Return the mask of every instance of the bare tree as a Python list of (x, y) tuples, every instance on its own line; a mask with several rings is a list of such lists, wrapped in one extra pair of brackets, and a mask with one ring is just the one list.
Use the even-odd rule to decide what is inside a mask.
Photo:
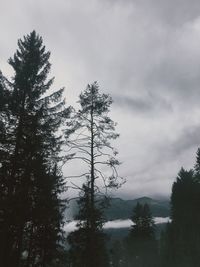
[[(97, 82), (87, 86), (86, 90), (80, 94), (80, 98), (79, 102), (81, 107), (78, 111), (74, 110), (71, 119), (67, 124), (67, 130), (65, 130), (66, 144), (68, 149), (64, 151), (68, 153), (67, 160), (69, 159), (69, 153), (71, 153), (73, 160), (79, 160), (85, 163), (86, 167), (84, 172), (73, 176), (68, 176), (65, 178), (76, 178), (85, 177), (89, 186), (91, 189), (91, 199), (93, 203), (95, 193), (96, 194), (107, 194), (108, 188), (118, 188), (124, 181), (118, 174), (116, 166), (117, 167), (120, 163), (116, 157), (118, 153), (116, 149), (112, 146), (110, 141), (119, 137), (119, 133), (115, 133), (115, 128), (116, 124), (108, 116), (110, 106), (112, 103), (112, 98), (106, 94), (100, 94)], [(77, 184), (71, 183), (73, 188), (81, 189)]]
[[(95, 240), (95, 232), (102, 229), (102, 223), (98, 223), (99, 219), (97, 214), (101, 217), (101, 212), (98, 212), (99, 206), (98, 202), (101, 195), (108, 196), (108, 188), (118, 188), (123, 183), (123, 179), (118, 174), (117, 167), (120, 163), (116, 157), (118, 153), (111, 144), (111, 140), (115, 140), (120, 135), (115, 132), (116, 123), (113, 122), (108, 115), (110, 106), (112, 104), (112, 100), (110, 96), (106, 94), (100, 94), (97, 82), (92, 84), (87, 86), (86, 90), (80, 94), (80, 98), (79, 103), (81, 107), (78, 111), (74, 111), (73, 117), (70, 122), (67, 123), (68, 129), (65, 133), (67, 148), (68, 146), (67, 153), (73, 153), (73, 160), (79, 160), (84, 163), (83, 170), (79, 175), (65, 177), (71, 180), (70, 187), (80, 189), (82, 198), (80, 210), (85, 212), (78, 217), (83, 223), (79, 222), (79, 227), (87, 228), (87, 232), (90, 237), (87, 246), (90, 251), (94, 250), (95, 244), (98, 240)], [(83, 178), (82, 186), (72, 181), (71, 178)], [(94, 262), (89, 265), (93, 266), (97, 264)], [(89, 266), (87, 262), (86, 266)]]

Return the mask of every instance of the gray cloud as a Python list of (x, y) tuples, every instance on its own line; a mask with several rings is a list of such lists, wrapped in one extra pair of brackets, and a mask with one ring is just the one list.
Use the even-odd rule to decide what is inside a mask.
[(138, 97), (134, 98), (132, 96), (114, 95), (113, 94), (114, 103), (120, 107), (129, 109), (134, 112), (141, 113), (149, 113), (157, 111), (162, 112), (163, 110), (166, 111), (172, 111), (172, 105), (165, 100), (165, 99), (160, 97), (157, 95), (153, 95), (152, 93), (148, 92), (147, 96), (142, 97)]
[[(188, 169), (193, 168), (195, 161), (196, 151), (199, 146), (200, 142), (200, 138), (199, 134), (200, 130), (200, 125), (189, 125), (180, 132), (178, 136), (175, 136), (173, 140), (168, 139), (162, 140), (160, 139), (158, 143), (153, 145), (153, 147), (146, 147), (146, 155), (142, 155), (142, 156), (139, 160), (139, 165), (136, 160), (130, 161), (127, 167), (127, 171), (126, 175), (132, 180), (132, 187), (129, 183), (124, 186), (126, 190), (120, 188), (120, 192), (123, 197), (128, 198), (140, 196), (142, 192), (151, 196), (160, 197), (164, 195), (169, 197), (171, 185), (175, 179), (179, 170), (183, 166)], [(151, 148), (155, 152), (151, 154)], [(134, 166), (135, 163), (135, 168), (128, 166)]]
[(123, 162), (119, 173), (127, 178), (127, 184), (117, 192), (120, 196), (129, 197), (133, 195), (169, 195), (172, 182), (181, 166), (192, 167), (194, 162), (195, 153), (200, 141), (198, 137), (200, 112), (199, 102), (200, 94), (200, 5), (199, 0), (176, 0), (172, 1), (158, 0), (90, 0), (86, 1), (80, 0), (75, 1), (71, 0), (48, 1), (20, 0), (12, 1), (1, 1), (0, 18), (1, 32), (0, 55), (1, 62), (0, 69), (6, 74), (12, 73), (6, 61), (15, 52), (17, 39), (34, 29), (42, 35), (47, 48), (51, 51), (52, 75), (56, 77), (54, 89), (66, 85), (66, 99), (69, 104), (74, 104), (81, 90), (85, 88), (86, 84), (98, 80), (103, 91), (113, 96), (114, 102), (111, 112), (112, 118), (118, 122), (118, 131), (122, 135), (116, 144), (120, 154), (120, 158)]
[(170, 149), (171, 153), (174, 157), (175, 154), (178, 158), (180, 154), (182, 154), (188, 150), (192, 149), (190, 148), (196, 149), (200, 144), (200, 125), (198, 125), (192, 126), (188, 125), (187, 129), (184, 130), (181, 135), (176, 141), (171, 144)]

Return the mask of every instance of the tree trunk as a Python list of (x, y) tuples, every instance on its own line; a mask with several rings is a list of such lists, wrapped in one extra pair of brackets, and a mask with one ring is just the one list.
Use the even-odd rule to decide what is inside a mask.
[(26, 263), (26, 265), (24, 266), (28, 267), (29, 267), (29, 266), (31, 262), (31, 254), (32, 250), (33, 238), (33, 223), (32, 223), (30, 231), (30, 237), (29, 242), (28, 253)]
[(16, 254), (16, 261), (15, 265), (16, 267), (20, 267), (21, 256), (22, 252), (23, 238), (24, 229), (24, 225), (22, 222), (20, 229), (19, 228), (18, 240), (17, 245), (18, 243)]
[(95, 267), (94, 265), (95, 257), (95, 253), (94, 249), (95, 245), (95, 205), (95, 195), (94, 197), (95, 191), (94, 187), (95, 185), (95, 180), (94, 161), (94, 118), (93, 95), (92, 93), (91, 106), (91, 198), (90, 217), (90, 228), (91, 226), (90, 234), (90, 238), (89, 243), (90, 241), (90, 246), (89, 248), (91, 257), (88, 257), (89, 262), (88, 263), (88, 267)]

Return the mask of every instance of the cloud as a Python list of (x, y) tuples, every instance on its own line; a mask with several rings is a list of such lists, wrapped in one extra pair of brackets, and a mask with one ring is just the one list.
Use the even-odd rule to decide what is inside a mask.
[[(103, 227), (105, 229), (115, 229), (126, 228), (130, 228), (133, 224), (133, 222), (131, 220), (127, 219), (125, 220), (115, 220), (106, 222)], [(77, 223), (77, 221), (72, 221), (70, 222), (65, 224), (64, 228), (65, 232), (69, 232), (73, 231), (77, 229), (76, 225)], [(155, 217), (154, 220), (155, 220), (155, 224), (160, 224), (169, 222), (169, 217)]]
[(170, 154), (172, 154), (174, 156), (178, 156), (182, 154), (186, 151), (190, 150), (192, 148), (196, 149), (199, 146), (200, 142), (200, 134), (199, 136), (200, 130), (200, 125), (197, 125), (193, 126), (189, 126), (185, 129), (184, 130), (179, 138), (171, 144), (170, 149)]
[(122, 108), (126, 108), (132, 111), (132, 112), (143, 113), (158, 111), (160, 112), (164, 110), (171, 111), (172, 111), (172, 107), (170, 103), (168, 103), (165, 99), (158, 96), (159, 95), (154, 95), (150, 92), (147, 91), (147, 96), (142, 97), (138, 97), (134, 98), (131, 96), (117, 95), (113, 95), (114, 103), (120, 107)]
[(133, 195), (161, 195), (169, 196), (173, 181), (182, 164), (187, 168), (194, 166), (195, 154), (200, 142), (198, 137), (200, 112), (199, 102), (200, 94), (200, 77), (199, 73), (200, 65), (200, 7), (199, 0), (176, 0), (172, 1), (158, 0), (90, 0), (86, 1), (80, 0), (74, 1), (70, 0), (48, 1), (18, 0), (14, 1), (8, 0), (1, 3), (0, 18), (0, 26), (2, 24), (0, 50), (0, 69), (7, 75), (13, 74), (6, 61), (15, 52), (17, 39), (28, 33), (34, 29), (43, 36), (46, 47), (51, 51), (52, 75), (56, 77), (54, 88), (56, 89), (66, 85), (66, 99), (68, 104), (75, 104), (80, 93), (88, 83), (98, 80), (102, 91), (111, 95), (114, 101), (111, 111), (112, 118), (118, 122), (118, 131), (122, 137), (115, 143), (120, 153), (120, 159), (123, 163), (120, 167), (120, 175), (126, 177), (127, 181), (126, 185), (115, 194), (128, 198)]

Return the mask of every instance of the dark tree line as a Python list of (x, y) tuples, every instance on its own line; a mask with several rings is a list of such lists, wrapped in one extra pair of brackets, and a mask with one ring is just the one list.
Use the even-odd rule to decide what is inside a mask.
[[(62, 249), (65, 201), (61, 199), (61, 195), (70, 186), (65, 183), (65, 178), (62, 174), (61, 166), (70, 159), (81, 159), (87, 164), (86, 171), (79, 176), (85, 179), (80, 187), (71, 181), (71, 187), (80, 189), (80, 198), (79, 202), (80, 210), (78, 215), (79, 229), (68, 237), (68, 241), (71, 246), (68, 259), (69, 266), (106, 266), (109, 262), (105, 242), (105, 236), (102, 229), (104, 221), (102, 213), (108, 199), (107, 188), (118, 188), (123, 181), (118, 175), (116, 167), (120, 162), (114, 157), (118, 154), (109, 141), (118, 137), (115, 131), (115, 123), (107, 116), (112, 100), (110, 96), (100, 93), (96, 82), (88, 86), (86, 90), (80, 95), (80, 101), (81, 109), (77, 112), (70, 107), (66, 109), (65, 102), (62, 97), (63, 89), (56, 91), (51, 90), (53, 79), (47, 79), (51, 66), (49, 62), (50, 52), (46, 51), (42, 38), (34, 31), (18, 41), (18, 47), (16, 53), (8, 61), (13, 70), (13, 76), (11, 81), (0, 72), (0, 222), (0, 262), (5, 267), (59, 266), (59, 260), (65, 258), (65, 253)], [(65, 144), (74, 152), (61, 156), (61, 147)], [(109, 166), (110, 172), (105, 173), (101, 170)], [(65, 136), (59, 135), (61, 125)]]
[(131, 219), (133, 223), (126, 238), (120, 241), (115, 241), (111, 249), (111, 266), (116, 267), (154, 267), (159, 266), (159, 261), (158, 240), (156, 240), (155, 231), (156, 230), (154, 221), (148, 203), (143, 204), (137, 203), (133, 210), (133, 213), (130, 219)]
[(200, 260), (200, 148), (197, 152), (196, 163), (194, 168), (188, 171), (183, 168), (179, 172), (175, 182), (173, 183), (171, 197), (171, 220), (166, 226), (166, 228), (159, 237), (155, 237), (155, 227), (148, 205), (144, 205), (138, 204), (134, 209), (132, 220), (134, 224), (131, 228), (127, 237), (124, 241), (115, 241), (111, 249), (111, 265), (114, 267), (140, 266), (145, 267), (155, 266), (166, 267), (198, 267)]
[[(18, 41), (18, 49), (12, 58), (8, 62), (13, 69), (14, 75), (10, 81), (0, 72), (0, 194), (0, 261), (3, 267), (32, 267), (59, 266), (59, 260), (63, 260), (63, 266), (67, 265), (75, 267), (92, 267), (116, 265), (118, 261), (109, 255), (106, 244), (106, 237), (103, 231), (104, 218), (103, 211), (109, 197), (108, 188), (117, 188), (123, 183), (123, 179), (118, 176), (117, 167), (120, 163), (116, 158), (117, 152), (110, 142), (120, 136), (115, 133), (115, 123), (109, 118), (108, 114), (112, 100), (110, 96), (99, 92), (99, 88), (96, 82), (88, 86), (80, 96), (80, 110), (76, 111), (66, 107), (62, 97), (63, 89), (52, 92), (53, 79), (47, 79), (51, 66), (49, 62), (50, 55), (43, 44), (42, 38), (34, 31)], [(66, 189), (60, 163), (65, 163), (69, 158), (82, 160), (86, 165), (85, 171), (74, 178), (83, 177), (82, 187), (71, 181), (71, 187), (79, 189), (80, 193), (78, 221), (78, 230), (71, 233), (68, 237), (70, 248), (67, 259), (62, 249), (64, 201), (59, 197)], [(142, 206), (138, 204), (132, 219), (135, 224), (125, 242), (126, 253), (123, 251), (123, 264), (142, 266), (150, 244), (154, 243), (153, 221), (148, 205)], [(60, 157), (61, 147), (64, 143), (69, 147), (69, 152), (64, 157)], [(68, 129), (64, 131), (65, 141), (57, 132), (64, 122)], [(109, 167), (109, 171), (105, 171), (105, 167)], [(72, 112), (70, 120), (66, 121)]]
[[(115, 249), (120, 256), (113, 266), (140, 266), (147, 267), (151, 266), (172, 267), (198, 267), (200, 260), (200, 148), (197, 152), (196, 163), (194, 168), (188, 171), (183, 168), (179, 172), (175, 182), (173, 183), (171, 197), (171, 221), (166, 225), (166, 230), (162, 232), (160, 237), (156, 241), (155, 234), (155, 227), (148, 206), (137, 205), (134, 210), (134, 214), (132, 220), (135, 224), (132, 228), (125, 242), (126, 245), (122, 244), (115, 245)], [(114, 259), (118, 258), (115, 255)]]
[(128, 262), (127, 266), (134, 266), (139, 267), (146, 266), (153, 267), (157, 266), (158, 256), (157, 246), (157, 242), (155, 236), (155, 226), (149, 206), (146, 204), (142, 205), (138, 203), (135, 208), (133, 216), (131, 218), (134, 224), (126, 241), (127, 255), (126, 259)]
[[(138, 203), (134, 209), (131, 219), (133, 223), (128, 235), (123, 241), (114, 243), (110, 250), (107, 245), (107, 237), (103, 231), (103, 226), (105, 222), (103, 211), (109, 201), (109, 188), (117, 188), (123, 183), (123, 179), (118, 175), (117, 166), (121, 163), (116, 159), (117, 152), (111, 144), (119, 135), (115, 133), (115, 124), (108, 115), (112, 101), (109, 95), (101, 94), (97, 83), (89, 84), (79, 98), (80, 109), (76, 111), (70, 107), (66, 107), (62, 94), (64, 89), (52, 90), (53, 80), (48, 78), (51, 66), (49, 62), (50, 52), (46, 51), (42, 38), (34, 31), (18, 41), (18, 49), (8, 62), (13, 70), (13, 76), (10, 80), (0, 72), (0, 264), (4, 267), (51, 267), (55, 266), (86, 267), (158, 267), (198, 267), (200, 260), (200, 149), (198, 149), (195, 167), (188, 171), (182, 168), (173, 184), (171, 198), (171, 221), (162, 234), (160, 240), (156, 239), (155, 226), (151, 212), (147, 204), (142, 205)], [(79, 190), (79, 208), (77, 230), (69, 234), (67, 240), (70, 247), (68, 251), (64, 250), (64, 237), (63, 233), (65, 201), (61, 196), (69, 186)], [(61, 166), (69, 160), (81, 160), (85, 165), (82, 173), (74, 176), (63, 177)], [(62, 126), (64, 135), (59, 134)], [(68, 147), (67, 152), (63, 150), (63, 146)], [(79, 184), (74, 182), (74, 178), (79, 180)]]

